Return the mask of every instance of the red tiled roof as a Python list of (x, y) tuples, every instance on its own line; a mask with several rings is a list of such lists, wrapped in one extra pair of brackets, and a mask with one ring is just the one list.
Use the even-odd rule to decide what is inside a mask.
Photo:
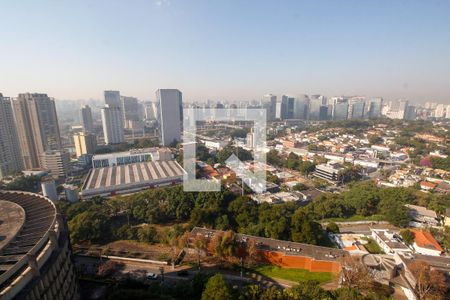
[(437, 250), (441, 252), (443, 252), (442, 248), (432, 235), (432, 234), (426, 231), (416, 230), (413, 229), (412, 231), (414, 235), (415, 243), (420, 247), (429, 249), (433, 250)]
[(434, 189), (437, 185), (437, 184), (429, 182), (423, 181), (419, 183), (421, 184), (419, 185), (424, 186), (429, 188), (433, 188)]

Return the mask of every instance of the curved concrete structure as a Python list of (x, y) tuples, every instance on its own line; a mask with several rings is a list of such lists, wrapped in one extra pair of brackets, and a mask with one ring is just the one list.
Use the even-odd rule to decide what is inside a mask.
[(78, 286), (72, 262), (67, 229), (63, 219), (58, 214), (54, 203), (49, 199), (39, 195), (25, 192), (10, 192), (0, 191), (0, 299), (79, 299)]

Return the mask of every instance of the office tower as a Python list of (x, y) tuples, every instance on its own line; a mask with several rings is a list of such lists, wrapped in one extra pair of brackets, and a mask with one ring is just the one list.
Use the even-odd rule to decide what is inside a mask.
[(379, 118), (381, 117), (381, 113), (383, 105), (383, 98), (371, 98), (369, 102), (368, 113), (367, 111), (368, 117), (368, 118), (372, 119)]
[(13, 100), (13, 106), (17, 129), (24, 167), (26, 169), (41, 168), (40, 155), (48, 150), (57, 150), (61, 149), (61, 145), (60, 134), (54, 100), (50, 98), (45, 94), (27, 93), (25, 94), (19, 94), (18, 98)]
[(365, 106), (365, 98), (363, 97), (353, 97), (348, 100), (348, 119), (360, 119), (364, 118)]
[(144, 116), (146, 120), (155, 120), (156, 118), (157, 112), (156, 103), (148, 101), (144, 103)]
[(47, 169), (45, 170), (50, 170), (52, 175), (54, 179), (60, 178), (64, 178), (68, 176), (69, 170), (70, 158), (70, 154), (65, 150), (60, 150), (58, 151), (48, 151), (44, 152), (41, 156), (42, 168)]
[(309, 102), (308, 117), (309, 120), (326, 120), (328, 111), (326, 97), (319, 95), (312, 95)]
[(160, 141), (163, 146), (168, 146), (175, 141), (181, 141), (181, 137), (182, 107), (182, 94), (179, 90), (175, 89), (160, 89), (156, 91), (156, 95), (158, 108), (158, 121), (160, 128)]
[(307, 95), (299, 95), (294, 97), (294, 119), (297, 119), (306, 120), (308, 114), (309, 98)]
[(276, 112), (277, 98), (275, 95), (269, 94), (267, 94), (263, 96), (263, 97), (261, 105), (267, 111), (266, 113), (267, 121), (274, 121), (276, 118)]
[(130, 129), (134, 127), (133, 125), (141, 121), (140, 114), (140, 106), (137, 98), (131, 97), (122, 96), (121, 98), (123, 110), (123, 115), (125, 128), (129, 128)]
[(332, 105), (332, 116), (333, 120), (346, 120), (348, 116), (348, 107), (349, 107), (347, 98), (341, 97), (333, 97), (332, 99), (331, 97)]
[(85, 132), (81, 132), (74, 135), (74, 141), (76, 152), (77, 157), (79, 157), (85, 154), (94, 154), (97, 144), (96, 137), (94, 134)]
[(415, 120), (417, 116), (417, 110), (415, 106), (409, 105), (407, 106), (406, 107), (404, 117), (405, 120)]
[(81, 107), (80, 114), (81, 123), (85, 132), (93, 132), (94, 127), (93, 124), (93, 120), (91, 108), (87, 105), (84, 105)]
[(116, 107), (106, 104), (104, 108), (101, 109), (101, 113), (103, 130), (105, 142), (107, 145), (121, 143), (125, 141), (124, 135), (123, 120), (123, 116), (120, 107)]
[(5, 97), (0, 93), (0, 180), (4, 177), (18, 172), (23, 170), (23, 165), (17, 132), (12, 109), (11, 100)]
[(280, 116), (282, 120), (290, 119), (294, 119), (294, 111), (295, 97), (286, 95), (283, 95), (281, 99), (281, 103)]

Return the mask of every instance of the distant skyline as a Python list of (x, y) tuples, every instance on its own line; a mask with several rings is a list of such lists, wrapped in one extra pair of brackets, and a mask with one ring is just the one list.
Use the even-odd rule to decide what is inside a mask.
[(415, 102), (433, 101), (450, 104), (450, 1), (232, 1), (181, 1), (174, 0), (136, 1), (34, 1), (6, 1), (1, 5), (2, 15), (0, 19), (0, 93), (12, 97), (24, 92), (41, 92), (57, 99), (103, 99), (103, 90), (120, 90), (121, 94), (155, 101), (155, 91), (159, 88), (175, 88), (181, 90), (186, 101), (211, 99), (233, 101), (259, 99), (265, 94), (323, 94), (328, 96), (357, 95), (372, 97), (380, 96), (390, 100), (402, 98)]

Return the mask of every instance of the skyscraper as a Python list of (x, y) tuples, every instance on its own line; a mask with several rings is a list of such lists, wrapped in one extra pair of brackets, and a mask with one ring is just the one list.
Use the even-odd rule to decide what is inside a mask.
[(109, 105), (111, 107), (117, 107), (122, 108), (122, 105), (120, 93), (119, 91), (104, 91), (105, 104)]
[(122, 109), (121, 111), (120, 107), (111, 106), (107, 103), (104, 108), (101, 109), (101, 113), (103, 130), (105, 142), (107, 144), (116, 144), (121, 143), (125, 141), (124, 135), (123, 118)]
[(131, 97), (122, 96), (121, 98), (123, 110), (124, 124), (125, 128), (127, 128), (131, 129), (135, 127), (138, 122), (142, 121), (141, 117), (140, 116), (140, 105), (137, 98)]
[(289, 119), (294, 119), (294, 113), (295, 97), (286, 95), (282, 95), (280, 109), (280, 117), (282, 120)]
[(275, 95), (269, 94), (267, 94), (263, 96), (262, 103), (262, 107), (266, 109), (266, 116), (268, 121), (272, 121), (276, 119), (276, 112), (277, 98)]
[(380, 118), (383, 104), (383, 98), (373, 98), (371, 99), (370, 99), (368, 111), (368, 117), (372, 119), (376, 118)]
[(13, 106), (20, 146), (22, 153), (24, 168), (29, 169), (43, 167), (40, 161), (40, 157), (45, 151), (52, 150), (57, 150), (61, 149), (60, 133), (54, 100), (48, 97), (47, 94), (25, 93), (27, 94), (19, 94), (18, 98), (13, 100)]
[(81, 108), (80, 113), (80, 117), (84, 132), (93, 132), (94, 127), (93, 125), (93, 121), (91, 108), (87, 105), (83, 105)]
[(294, 99), (294, 119), (297, 119), (306, 120), (308, 114), (309, 98), (307, 95), (300, 95), (293, 97)]
[(8, 175), (21, 171), (23, 169), (23, 165), (16, 127), (14, 120), (12, 107), (10, 99), (5, 97), (0, 92), (0, 179)]
[(333, 104), (332, 108), (332, 114), (333, 120), (346, 120), (348, 116), (348, 107), (349, 107), (347, 98), (341, 97), (333, 97), (331, 100)]
[(326, 97), (319, 95), (312, 95), (309, 102), (308, 117), (309, 120), (326, 120), (327, 118), (327, 113), (328, 109), (327, 106)]
[(353, 97), (348, 100), (348, 119), (360, 119), (364, 118), (365, 106), (365, 98), (363, 97)]
[(158, 108), (158, 121), (160, 128), (160, 141), (163, 146), (167, 146), (176, 141), (181, 141), (181, 133), (182, 111), (182, 94), (179, 90), (175, 89), (160, 89), (156, 91), (156, 95)]

